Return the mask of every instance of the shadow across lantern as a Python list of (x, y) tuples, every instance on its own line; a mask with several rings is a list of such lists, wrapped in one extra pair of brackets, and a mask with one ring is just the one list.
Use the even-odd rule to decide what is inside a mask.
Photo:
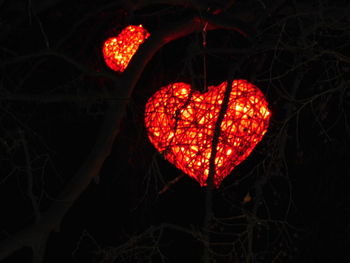
[[(191, 90), (191, 85), (184, 83), (174, 83), (161, 88), (148, 101), (145, 108), (145, 123), (150, 141), (161, 154), (170, 162), (185, 173), (198, 181), (201, 186), (206, 186), (206, 182), (209, 172), (209, 162), (211, 155), (214, 130), (224, 98), (227, 81), (219, 85), (209, 87), (207, 93)], [(215, 158), (215, 172), (213, 180), (214, 185), (217, 189), (225, 177), (239, 164), (247, 158), (266, 132), (269, 124), (270, 114), (267, 102), (262, 92), (257, 87), (245, 80), (240, 79), (233, 82), (227, 110), (221, 123), (220, 135)]]

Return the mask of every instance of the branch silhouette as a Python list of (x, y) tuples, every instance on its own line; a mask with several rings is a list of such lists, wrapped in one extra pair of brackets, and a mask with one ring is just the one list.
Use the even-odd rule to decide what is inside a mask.
[[(224, 17), (221, 21), (219, 16), (208, 15), (207, 17), (203, 17), (191, 16), (173, 25), (168, 26), (157, 32), (153, 32), (151, 36), (140, 48), (130, 62), (128, 67), (119, 79), (115, 79), (119, 86), (110, 93), (111, 98), (123, 98), (123, 100), (109, 101), (109, 108), (105, 114), (104, 120), (93, 148), (84, 161), (77, 172), (69, 182), (65, 185), (63, 190), (52, 203), (48, 209), (40, 214), (40, 218), (33, 224), (16, 233), (0, 243), (0, 260), (4, 259), (16, 251), (24, 247), (30, 247), (33, 251), (33, 262), (38, 263), (42, 262), (44, 259), (47, 240), (51, 232), (55, 231), (59, 231), (61, 223), (65, 215), (82, 193), (88, 186), (94, 177), (98, 175), (106, 159), (110, 154), (112, 149), (113, 143), (120, 130), (120, 124), (125, 115), (126, 109), (136, 84), (145, 67), (157, 51), (166, 44), (177, 39), (190, 34), (197, 30), (201, 30), (203, 18), (209, 23), (207, 30), (211, 30), (219, 28), (228, 28), (238, 31), (243, 34), (240, 25), (236, 25), (236, 20), (229, 21)], [(57, 56), (72, 64), (84, 72), (105, 76), (111, 78), (110, 74), (99, 73), (91, 72), (85, 67), (65, 56), (56, 52), (50, 51), (44, 51), (40, 53), (17, 58), (13, 60), (3, 62), (0, 66), (4, 66), (25, 60), (43, 56)]]

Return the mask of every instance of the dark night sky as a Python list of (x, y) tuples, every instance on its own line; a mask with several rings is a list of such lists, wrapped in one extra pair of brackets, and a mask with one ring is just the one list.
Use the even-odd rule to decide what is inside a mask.
[[(347, 1), (295, 1), (235, 1), (202, 1), (166, 1), (162, 4), (145, 4), (134, 11), (126, 8), (134, 6), (111, 1), (45, 1), (0, 1), (0, 205), (1, 209), (0, 240), (5, 240), (35, 222), (35, 216), (28, 193), (28, 186), (32, 184), (32, 192), (38, 198), (40, 212), (46, 211), (75, 174), (94, 145), (110, 102), (119, 100), (108, 96), (116, 87), (113, 81), (122, 77), (104, 64), (101, 47), (105, 39), (116, 34), (127, 25), (141, 23), (153, 33), (190, 15), (199, 15), (208, 10), (217, 10), (232, 24), (234, 18), (242, 20), (241, 29), (250, 34), (251, 38), (246, 38), (234, 30), (224, 29), (209, 31), (207, 35), (207, 51), (203, 52), (200, 31), (169, 43), (159, 50), (145, 68), (135, 87), (110, 154), (99, 173), (64, 217), (59, 232), (52, 233), (49, 238), (44, 262), (201, 262), (203, 251), (201, 236), (205, 210), (206, 188), (201, 188), (197, 182), (185, 176), (163, 193), (158, 194), (168, 182), (181, 175), (181, 171), (166, 161), (148, 141), (143, 121), (144, 106), (149, 97), (161, 87), (171, 82), (182, 81), (202, 85), (203, 53), (207, 57), (207, 77), (209, 85), (217, 85), (228, 78), (229, 68), (234, 68), (235, 79), (244, 78), (259, 86), (269, 101), (272, 117), (268, 132), (249, 157), (235, 169), (213, 193), (213, 209), (215, 217), (210, 226), (215, 262), (345, 262), (350, 259), (347, 252), (350, 245), (350, 198), (348, 178), (350, 174), (350, 91), (349, 86), (350, 52), (350, 7)], [(31, 250), (26, 247), (2, 262), (30, 262)], [(114, 261), (108, 256), (117, 255)]]

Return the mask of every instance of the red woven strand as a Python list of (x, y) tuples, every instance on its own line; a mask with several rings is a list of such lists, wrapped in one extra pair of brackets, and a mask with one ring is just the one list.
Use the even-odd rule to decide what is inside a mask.
[(113, 37), (106, 40), (103, 46), (103, 55), (106, 63), (112, 70), (120, 72), (124, 71), (128, 65), (132, 57), (135, 53), (139, 47), (150, 35), (146, 29), (141, 25), (135, 26), (131, 25), (122, 30), (122, 31), (117, 37)]
[[(157, 150), (163, 154), (165, 158), (191, 177), (197, 180), (201, 186), (205, 186), (209, 171), (209, 162), (215, 124), (219, 114), (227, 82), (225, 82), (217, 86), (210, 86), (208, 92), (202, 94), (197, 91), (191, 91), (190, 85), (183, 83), (174, 83), (160, 89), (147, 101), (145, 112), (145, 124), (148, 131), (148, 137)], [(267, 103), (261, 91), (255, 86), (245, 80), (234, 80), (227, 111), (221, 125), (221, 129), (215, 162), (214, 186), (218, 188), (222, 181), (237, 165), (247, 158), (266, 132), (269, 124), (270, 114)]]

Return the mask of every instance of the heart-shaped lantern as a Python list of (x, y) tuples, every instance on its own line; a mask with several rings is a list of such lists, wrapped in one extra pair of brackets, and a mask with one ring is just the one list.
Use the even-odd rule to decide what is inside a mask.
[(150, 35), (146, 29), (141, 25), (136, 26), (134, 25), (130, 25), (122, 30), (120, 34), (116, 37), (113, 37), (106, 40), (103, 46), (103, 53), (104, 59), (106, 63), (112, 70), (120, 72), (124, 71), (128, 65), (132, 57), (135, 53), (139, 47)]
[[(145, 108), (145, 123), (148, 133), (148, 137), (157, 150), (163, 154), (165, 158), (185, 173), (199, 182), (201, 186), (206, 186), (209, 172), (209, 160), (211, 156), (213, 139), (215, 127), (224, 98), (227, 82), (218, 85), (209, 87), (206, 93), (192, 90), (190, 85), (183, 83), (176, 83), (163, 87), (152, 96), (148, 101)], [(245, 80), (233, 80), (232, 89), (229, 99), (227, 110), (222, 121), (215, 159), (215, 171), (213, 179), (214, 186), (218, 188), (224, 178), (239, 164), (246, 159), (266, 132), (269, 124), (270, 114), (267, 102), (263, 94), (257, 87)]]

